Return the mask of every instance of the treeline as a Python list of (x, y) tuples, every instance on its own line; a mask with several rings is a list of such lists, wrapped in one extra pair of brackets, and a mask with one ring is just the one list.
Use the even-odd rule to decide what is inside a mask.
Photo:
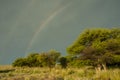
[(62, 65), (62, 68), (64, 68), (68, 65), (66, 65), (67, 63), (66, 58), (62, 57), (60, 52), (59, 52), (55, 50), (51, 50), (47, 52), (37, 53), (32, 53), (27, 56), (28, 57), (21, 58), (17, 58), (12, 64), (13, 66), (22, 67), (51, 67), (49, 68), (55, 67), (56, 64), (58, 64)]
[(94, 66), (106, 68), (106, 66), (109, 67), (120, 67), (120, 29), (118, 28), (114, 29), (88, 29), (82, 32), (78, 38), (68, 47), (67, 48), (67, 52), (68, 52), (67, 56), (62, 57), (60, 52), (53, 50), (47, 52), (39, 53), (35, 53), (31, 54), (24, 58), (20, 58), (16, 59), (13, 63), (13, 66), (18, 66), (23, 67), (21, 66), (36, 67), (53, 67), (57, 64), (58, 64), (62, 66), (62, 68), (71, 67), (75, 67), (90, 66)]

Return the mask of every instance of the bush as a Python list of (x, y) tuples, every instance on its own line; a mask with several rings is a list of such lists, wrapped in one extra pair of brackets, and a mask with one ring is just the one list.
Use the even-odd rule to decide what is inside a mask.
[(18, 67), (28, 66), (28, 63), (26, 58), (17, 58), (12, 64), (15, 68), (15, 66)]
[(25, 66), (30, 67), (50, 67), (51, 68), (55, 66), (57, 60), (60, 55), (60, 53), (54, 50), (49, 50), (51, 51), (40, 53), (41, 54), (37, 53), (34, 53), (30, 54), (25, 58), (18, 58), (11, 64), (14, 66), (21, 67)]
[(67, 58), (63, 57), (60, 57), (59, 59), (60, 65), (63, 67), (61, 68), (66, 68), (67, 66)]

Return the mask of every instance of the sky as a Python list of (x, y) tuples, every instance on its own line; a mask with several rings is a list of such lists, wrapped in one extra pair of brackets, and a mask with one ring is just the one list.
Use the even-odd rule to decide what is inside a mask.
[(105, 28), (120, 27), (120, 0), (0, 0), (0, 65), (7, 64), (11, 64), (16, 58), (21, 57), (25, 57), (25, 56), (35, 52), (45, 52), (54, 49), (58, 51), (63, 55), (67, 54), (66, 49), (80, 34), (83, 30), (87, 29), (96, 28)]

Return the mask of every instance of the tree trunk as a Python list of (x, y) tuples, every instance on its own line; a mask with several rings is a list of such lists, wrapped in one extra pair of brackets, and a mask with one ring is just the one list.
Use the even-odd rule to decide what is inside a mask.
[(95, 68), (97, 72), (101, 71), (102, 67), (101, 64), (98, 64), (96, 68)]
[(106, 71), (107, 69), (106, 64), (104, 63), (102, 63), (103, 70)]

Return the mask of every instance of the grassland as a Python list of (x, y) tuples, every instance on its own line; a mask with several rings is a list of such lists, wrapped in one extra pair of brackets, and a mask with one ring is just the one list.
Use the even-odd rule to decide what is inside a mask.
[(51, 68), (47, 68), (33, 67), (35, 68), (21, 67), (23, 68), (18, 67), (14, 68), (15, 67), (4, 65), (6, 66), (0, 66), (0, 80), (120, 80), (120, 69), (116, 68), (118, 69), (108, 69), (107, 71), (101, 70), (103, 71), (96, 71), (93, 69), (87, 68), (89, 67), (79, 68), (73, 68), (61, 69), (59, 66), (55, 68), (49, 69)]

